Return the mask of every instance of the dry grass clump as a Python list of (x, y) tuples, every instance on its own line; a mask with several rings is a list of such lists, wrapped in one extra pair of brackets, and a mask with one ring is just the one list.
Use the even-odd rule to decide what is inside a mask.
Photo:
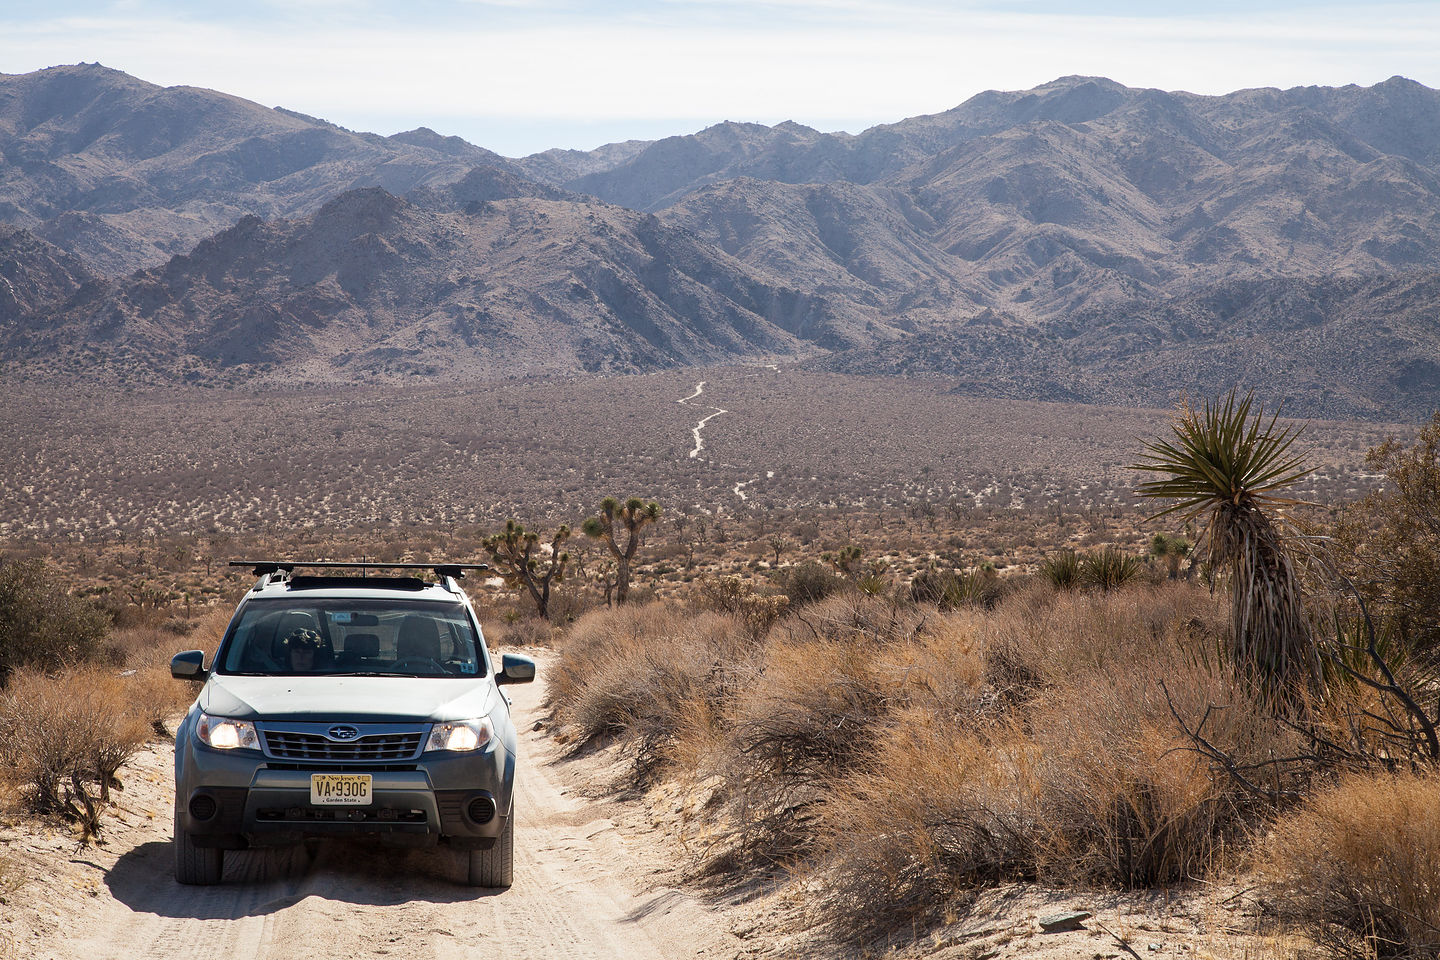
[(1022, 732), (1006, 722), (977, 728), (922, 709), (905, 712), (869, 746), (873, 754), (833, 785), (816, 826), (823, 843), (817, 859), (830, 895), (822, 907), (829, 919), (857, 934), (898, 927), (918, 919), (930, 919), (969, 890), (992, 883), (1035, 878), (1040, 784), (1035, 768), (1037, 754)]
[[(976, 887), (1020, 878), (1065, 885), (1152, 886), (1185, 881), (1234, 862), (1230, 854), (1270, 811), (1195, 752), (1174, 714), (1194, 723), (1204, 716), (1206, 737), (1242, 763), (1264, 764), (1272, 755), (1301, 752), (1297, 737), (1236, 684), (1217, 656), (1226, 627), (1223, 606), (1202, 588), (1185, 583), (1133, 584), (1101, 593), (1062, 592), (1039, 578), (1009, 591), (996, 608), (965, 607), (952, 611), (847, 592), (793, 610), (757, 639), (736, 616), (689, 616), (662, 606), (614, 611), (584, 619), (566, 639), (551, 682), (554, 706), (586, 735), (616, 734), (645, 755), (663, 755), (672, 774), (704, 785), (708, 801), (702, 813), (727, 840), (710, 862), (721, 873), (780, 864), (819, 876), (828, 894), (821, 912), (851, 933), (871, 935), (917, 922)], [(1299, 789), (1300, 773), (1268, 773)]]
[(1014, 593), (994, 612), (973, 611), (926, 624), (909, 640), (873, 651), (875, 661), (906, 664), (904, 685), (887, 693), (863, 758), (829, 790), (818, 819), (823, 854), (815, 860), (833, 894), (824, 912), (844, 927), (897, 928), (926, 916), (966, 889), (1005, 879), (1038, 879), (1053, 883), (1134, 887), (1167, 884), (1203, 875), (1225, 859), (1263, 812), (1254, 801), (1191, 752), (1169, 709), (1198, 718), (1209, 704), (1225, 704), (1206, 725), (1211, 738), (1243, 759), (1263, 760), (1268, 749), (1285, 749), (1291, 736), (1231, 685), (1211, 654), (1215, 638), (1206, 626), (1221, 616), (1203, 590), (1168, 584), (1084, 597), (1034, 585)]
[(1340, 956), (1421, 958), (1440, 955), (1440, 777), (1433, 772), (1423, 774), (1354, 774), (1313, 796), (1301, 807), (1280, 819), (1255, 853), (1258, 870), (1267, 883), (1271, 897), (1284, 915), (1323, 932), (1325, 943)]
[(111, 789), (119, 786), (118, 770), (152, 732), (146, 706), (136, 701), (134, 684), (111, 669), (87, 664), (52, 677), (29, 669), (14, 672), (0, 699), (0, 761), (6, 774), (16, 781), (28, 805), (38, 813), (58, 815), (81, 825), (84, 840), (99, 832), (104, 805), (109, 802)]
[(168, 660), (182, 647), (201, 648), (212, 654), (228, 621), (224, 612), (211, 612), (178, 633), (172, 628), (149, 626), (116, 631), (104, 638), (102, 657), (52, 673), (27, 668), (14, 671), (0, 693), (0, 775), (32, 811), (75, 822), (87, 840), (101, 830), (102, 817), (113, 790), (120, 787), (119, 770), (153, 733), (166, 735), (165, 722), (184, 710), (196, 693), (193, 686), (171, 678)]
[(884, 722), (887, 701), (897, 683), (875, 664), (868, 641), (854, 635), (844, 640), (781, 640), (768, 647), (763, 674), (756, 676), (743, 696), (729, 706), (728, 742), (722, 774), (728, 784), (743, 848), (771, 863), (788, 859), (815, 836), (810, 821), (815, 807), (825, 801), (834, 781), (873, 750), (877, 725)]
[(1087, 601), (1070, 595), (1014, 624), (1000, 620), (994, 625), (1001, 636), (1013, 630), (1007, 647), (1044, 681), (1045, 691), (1023, 710), (1030, 734), (1040, 754), (1042, 821), (1048, 826), (1037, 860), (1040, 876), (1060, 882), (1095, 882), (1132, 887), (1168, 884), (1205, 874), (1260, 812), (1252, 800), (1227, 778), (1215, 778), (1208, 764), (1191, 750), (1171, 711), (1196, 719), (1216, 704), (1205, 731), (1211, 741), (1243, 761), (1263, 761), (1271, 751), (1293, 746), (1297, 736), (1275, 721), (1247, 691), (1237, 688), (1212, 653), (1213, 633), (1203, 628), (1209, 598), (1200, 592), (1169, 587), (1107, 593)]
[(694, 615), (670, 606), (653, 604), (596, 611), (578, 621), (565, 640), (564, 655), (550, 672), (546, 704), (557, 719), (582, 745), (618, 736), (634, 751), (637, 772), (646, 777), (671, 757), (683, 733), (716, 704), (731, 697), (729, 688), (738, 673), (749, 669), (744, 629), (734, 617), (711, 612)]

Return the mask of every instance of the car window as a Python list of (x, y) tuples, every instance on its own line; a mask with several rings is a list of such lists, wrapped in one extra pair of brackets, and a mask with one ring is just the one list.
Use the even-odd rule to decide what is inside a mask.
[(218, 658), (220, 673), (297, 676), (311, 674), (376, 674), (410, 676), (483, 676), (485, 665), (470, 616), (462, 604), (431, 601), (342, 600), (295, 598), (250, 601), (225, 639)]

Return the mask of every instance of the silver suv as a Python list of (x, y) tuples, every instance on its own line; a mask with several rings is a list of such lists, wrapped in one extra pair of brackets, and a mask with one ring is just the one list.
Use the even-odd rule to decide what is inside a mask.
[[(384, 842), (412, 845), (445, 844), (461, 853), (471, 886), (508, 887), (512, 882), (515, 806), (516, 734), (501, 685), (534, 680), (534, 660), (507, 653), (496, 671), (471, 602), (457, 583), (467, 569), (485, 569), (481, 564), (315, 564), (283, 561), (237, 561), (231, 565), (253, 566), (259, 582), (241, 600), (208, 671), (197, 649), (173, 657), (172, 676), (205, 683), (176, 734), (174, 835), (175, 877), (181, 884), (214, 884), (221, 880), (225, 850), (298, 843), (313, 838), (371, 836)], [(420, 578), (398, 568), (434, 570), (435, 582)], [(295, 569), (321, 567), (340, 572), (297, 576)], [(383, 566), (392, 576), (356, 575)]]

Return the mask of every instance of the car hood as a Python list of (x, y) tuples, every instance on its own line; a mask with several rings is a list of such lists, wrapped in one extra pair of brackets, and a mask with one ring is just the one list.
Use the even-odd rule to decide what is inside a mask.
[(489, 678), (432, 678), (332, 676), (303, 677), (265, 677), (212, 675), (202, 690), (198, 702), (201, 709), (215, 716), (254, 720), (341, 720), (381, 722), (466, 720), (488, 715), (493, 707), (495, 687)]

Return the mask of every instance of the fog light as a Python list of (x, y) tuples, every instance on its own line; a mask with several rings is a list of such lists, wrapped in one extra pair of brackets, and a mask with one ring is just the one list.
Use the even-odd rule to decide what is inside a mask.
[(190, 799), (189, 806), (189, 811), (193, 819), (204, 821), (211, 819), (217, 813), (217, 804), (213, 797), (202, 794), (197, 794)]
[(477, 824), (486, 824), (495, 816), (496, 808), (494, 800), (488, 796), (478, 796), (467, 805), (467, 814), (470, 819)]

